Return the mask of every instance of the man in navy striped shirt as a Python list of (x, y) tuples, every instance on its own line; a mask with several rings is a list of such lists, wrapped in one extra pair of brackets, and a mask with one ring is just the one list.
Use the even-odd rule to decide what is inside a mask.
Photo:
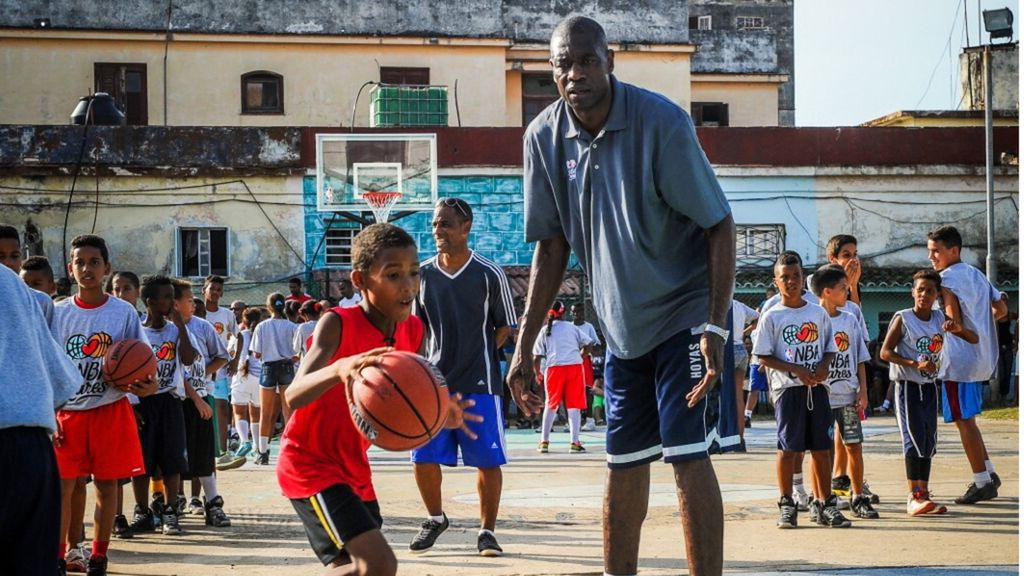
[(440, 465), (456, 466), (460, 450), (464, 464), (478, 469), (481, 527), (478, 537), (478, 549), (481, 556), (499, 556), (503, 553), (493, 533), (500, 500), (502, 481), (501, 466), (506, 463), (502, 402), (503, 389), (497, 352), (510, 332), (516, 318), (507, 277), (500, 267), (470, 249), (468, 239), (473, 220), (472, 209), (466, 201), (455, 198), (442, 198), (435, 207), (432, 226), (438, 254), (421, 264), (421, 283), (416, 312), (424, 322), (428, 333), (428, 358), (445, 376), (449, 390), (475, 401), (473, 412), (484, 417), (483, 423), (470, 424), (478, 437), (473, 440), (460, 430), (442, 430), (429, 444), (411, 453), (417, 484), (428, 513), (421, 530), (409, 546), (414, 553), (431, 549), (437, 537), (450, 525), (442, 507)]

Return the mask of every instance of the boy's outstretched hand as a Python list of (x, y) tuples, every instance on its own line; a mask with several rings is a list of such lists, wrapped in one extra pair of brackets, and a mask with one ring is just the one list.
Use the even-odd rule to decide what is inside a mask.
[(452, 395), (449, 404), (448, 416), (445, 427), (451, 429), (460, 429), (471, 439), (476, 439), (477, 435), (467, 426), (466, 422), (483, 422), (484, 416), (465, 411), (475, 405), (475, 401), (471, 399), (463, 399), (461, 394), (457, 393)]

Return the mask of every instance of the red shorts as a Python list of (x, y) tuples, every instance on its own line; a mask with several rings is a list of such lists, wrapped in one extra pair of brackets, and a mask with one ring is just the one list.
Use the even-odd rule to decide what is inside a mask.
[(547, 394), (547, 406), (552, 410), (556, 410), (564, 397), (566, 409), (586, 409), (586, 394), (583, 380), (584, 376), (582, 363), (567, 365), (551, 366), (547, 368), (545, 376), (545, 386)]
[(60, 445), (55, 447), (60, 476), (65, 480), (91, 475), (97, 480), (113, 480), (132, 477), (145, 473), (136, 420), (131, 404), (125, 397), (116, 402), (89, 410), (77, 411), (62, 410), (57, 413), (58, 428), (63, 436)]
[(583, 361), (584, 383), (587, 388), (593, 388), (594, 382), (593, 364), (589, 355), (583, 355)]

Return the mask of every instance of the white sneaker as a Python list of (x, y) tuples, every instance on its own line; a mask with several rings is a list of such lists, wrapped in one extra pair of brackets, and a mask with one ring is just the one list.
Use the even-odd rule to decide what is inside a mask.
[(586, 422), (585, 422), (581, 428), (582, 431), (596, 431), (596, 424), (594, 418), (587, 418)]

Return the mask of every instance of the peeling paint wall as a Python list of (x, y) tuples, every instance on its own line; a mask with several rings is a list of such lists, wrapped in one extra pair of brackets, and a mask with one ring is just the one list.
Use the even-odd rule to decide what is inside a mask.
[[(702, 45), (693, 59), (693, 73), (745, 73), (753, 71), (789, 75), (789, 81), (778, 86), (778, 126), (795, 126), (795, 79), (793, 29), (794, 24), (793, 0), (691, 0), (690, 5), (690, 17), (710, 15), (712, 19), (712, 32), (691, 30), (692, 42)], [(765, 30), (737, 30), (737, 17), (762, 17)], [(764, 70), (770, 59), (766, 52), (774, 51), (776, 66), (775, 70)]]
[[(991, 57), (994, 110), (1019, 110), (1019, 43), (1008, 45), (999, 45), (992, 48)], [(972, 48), (960, 53), (960, 76), (961, 92), (965, 95), (961, 103), (961, 109), (976, 110), (985, 110), (985, 93), (983, 55), (981, 48)]]
[(67, 0), (0, 0), (0, 27), (31, 28), (35, 18), (49, 18), (52, 29), (130, 30), (162, 32), (167, 29), (169, 15), (171, 31), (226, 34), (364, 35), (377, 36), (409, 35), (512, 38), (518, 40), (547, 40), (557, 21), (573, 13), (590, 15), (600, 20), (613, 42), (684, 43), (688, 41), (687, 19), (688, 3), (675, 0), (641, 0), (629, 2), (615, 2), (608, 0), (465, 0), (458, 2), (439, 2), (432, 0), (388, 0), (373, 2), (354, 0), (315, 0), (299, 2), (282, 2), (278, 0), (175, 0), (168, 16), (166, 3), (117, 0), (96, 3)]

